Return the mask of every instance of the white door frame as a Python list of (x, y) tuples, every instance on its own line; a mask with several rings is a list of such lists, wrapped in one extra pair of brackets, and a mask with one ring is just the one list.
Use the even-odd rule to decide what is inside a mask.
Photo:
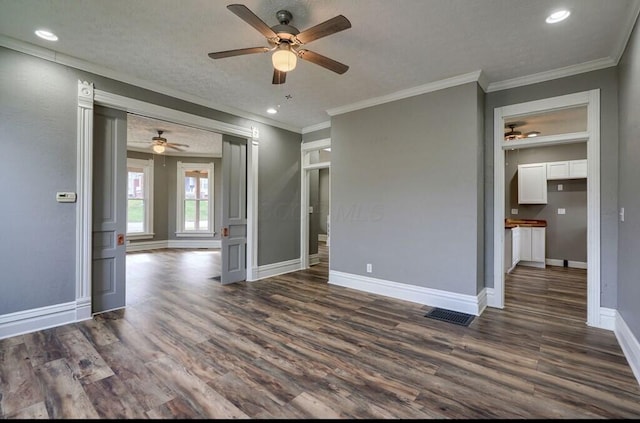
[(252, 127), (248, 128), (211, 119), (99, 90), (94, 89), (93, 84), (85, 81), (78, 81), (77, 163), (78, 213), (76, 228), (76, 250), (78, 259), (76, 266), (76, 321), (91, 318), (91, 291), (92, 271), (91, 267), (92, 237), (92, 193), (93, 171), (92, 163), (93, 147), (93, 105), (96, 104), (121, 110), (128, 112), (197, 128), (240, 137), (247, 139), (247, 173), (247, 280), (254, 280), (257, 267), (257, 209), (258, 129)]
[[(601, 238), (600, 231), (600, 89), (583, 92), (534, 101), (500, 107), (494, 110), (494, 263), (494, 283), (493, 294), (488, 297), (488, 306), (504, 308), (504, 238), (505, 198), (505, 149), (533, 147), (587, 141), (587, 164), (588, 168), (587, 181), (587, 322), (589, 326), (602, 327), (600, 304), (601, 284), (600, 264), (601, 260), (600, 253)], [(583, 132), (536, 137), (537, 138), (505, 142), (504, 135), (505, 119), (578, 106), (587, 106), (587, 130)]]
[(301, 223), (300, 238), (301, 242), (300, 247), (300, 265), (301, 269), (305, 269), (309, 267), (309, 218), (308, 214), (309, 202), (309, 171), (320, 169), (330, 168), (330, 162), (322, 162), (313, 164), (309, 163), (309, 153), (315, 151), (331, 147), (331, 138), (320, 140), (301, 144)]

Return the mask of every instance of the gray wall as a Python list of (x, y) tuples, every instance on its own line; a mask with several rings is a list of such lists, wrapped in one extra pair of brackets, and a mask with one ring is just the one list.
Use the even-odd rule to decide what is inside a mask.
[[(330, 270), (475, 296), (482, 276), (478, 272), (482, 241), (481, 218), (477, 215), (482, 212), (479, 185), (483, 179), (481, 165), (481, 101), (476, 83), (470, 83), (332, 117), (331, 231)], [(366, 273), (366, 263), (372, 263), (373, 273)]]
[(57, 191), (76, 191), (76, 150), (77, 78), (68, 70), (55, 64), (0, 48), (0, 144), (3, 150), (0, 171), (0, 220), (3, 226), (0, 240), (0, 315), (49, 305), (75, 301), (75, 261), (76, 205), (72, 203), (57, 203), (55, 197)]
[(76, 191), (77, 80), (91, 81), (97, 89), (236, 125), (256, 127), (260, 132), (259, 175), (258, 264), (267, 264), (299, 258), (299, 148), (302, 138), (300, 134), (232, 115), (127, 84), (0, 47), (0, 113), (2, 125), (0, 140), (4, 149), (3, 164), (0, 168), (0, 191), (3, 199), (0, 214), (5, 226), (0, 242), (0, 268), (2, 272), (0, 287), (0, 315), (19, 311), (68, 302), (75, 300), (75, 258), (76, 205), (55, 202), (55, 191)]
[(317, 141), (319, 140), (331, 138), (331, 127), (327, 128), (303, 134), (302, 137), (302, 142), (308, 142)]
[[(518, 204), (518, 184), (517, 165), (523, 164), (583, 159), (587, 158), (586, 143), (579, 143), (522, 149), (505, 152), (505, 217), (528, 219), (541, 219), (547, 221), (546, 234), (546, 258), (553, 259), (587, 262), (587, 182), (585, 178), (577, 179), (551, 180), (547, 182), (548, 204)], [(563, 208), (567, 211), (565, 215), (558, 215), (557, 208)], [(518, 209), (518, 215), (511, 214), (511, 209)], [(563, 184), (563, 191), (558, 191), (558, 184)]]
[(618, 266), (618, 312), (624, 320), (636, 339), (640, 339), (640, 284), (637, 279), (640, 272), (640, 262), (637, 257), (640, 250), (640, 196), (638, 192), (638, 183), (640, 179), (640, 144), (639, 140), (640, 128), (640, 30), (637, 23), (619, 65), (620, 92), (620, 157), (619, 178), (620, 176), (619, 205), (625, 209), (625, 222), (620, 222)]
[(600, 171), (601, 185), (600, 191), (601, 209), (601, 305), (605, 307), (616, 308), (616, 300), (618, 240), (617, 206), (618, 202), (618, 78), (616, 68), (612, 67), (601, 70), (505, 90), (487, 93), (485, 105), (485, 262), (486, 286), (493, 287), (493, 259), (494, 255), (493, 238), (494, 227), (493, 222), (493, 129), (494, 109), (498, 107), (595, 89), (600, 89), (601, 131)]
[(319, 201), (320, 205), (319, 216), (320, 221), (319, 224), (319, 233), (323, 234), (327, 234), (327, 218), (329, 214), (330, 208), (330, 169), (319, 169)]

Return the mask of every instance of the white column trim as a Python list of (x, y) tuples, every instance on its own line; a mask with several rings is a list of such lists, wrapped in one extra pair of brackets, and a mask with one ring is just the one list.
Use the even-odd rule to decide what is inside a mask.
[(247, 152), (248, 156), (247, 193), (247, 244), (246, 259), (247, 263), (246, 270), (246, 281), (252, 281), (258, 279), (258, 216), (258, 169), (259, 147), (258, 133), (253, 133), (254, 137), (248, 140)]
[(77, 142), (77, 178), (76, 182), (78, 192), (76, 208), (77, 212), (76, 235), (76, 320), (83, 320), (91, 318), (92, 306), (91, 302), (92, 260), (92, 222), (93, 138), (93, 118), (94, 88), (92, 83), (78, 80)]

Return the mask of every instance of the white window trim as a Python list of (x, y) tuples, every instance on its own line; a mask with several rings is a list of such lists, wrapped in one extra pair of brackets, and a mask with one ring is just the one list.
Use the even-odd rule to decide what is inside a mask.
[[(215, 235), (214, 226), (214, 163), (184, 163), (178, 160), (177, 165), (177, 193), (176, 197), (177, 201), (176, 212), (176, 237), (212, 237)], [(184, 195), (184, 175), (185, 171), (200, 170), (204, 168), (207, 169), (209, 175), (208, 190), (209, 211), (208, 216), (208, 231), (184, 231), (184, 215), (183, 211)]]
[(127, 168), (132, 167), (140, 167), (143, 169), (144, 179), (144, 184), (145, 218), (145, 232), (127, 233), (127, 239), (132, 240), (151, 239), (155, 236), (153, 222), (154, 186), (153, 182), (154, 168), (154, 161), (152, 158), (148, 159), (143, 159), (127, 158)]

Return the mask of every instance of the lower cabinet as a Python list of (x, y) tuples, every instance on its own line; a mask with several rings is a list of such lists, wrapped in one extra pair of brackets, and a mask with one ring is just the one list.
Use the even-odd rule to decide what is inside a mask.
[(528, 266), (545, 268), (545, 245), (546, 229), (543, 227), (530, 227), (520, 226), (512, 229), (512, 265), (520, 264)]

